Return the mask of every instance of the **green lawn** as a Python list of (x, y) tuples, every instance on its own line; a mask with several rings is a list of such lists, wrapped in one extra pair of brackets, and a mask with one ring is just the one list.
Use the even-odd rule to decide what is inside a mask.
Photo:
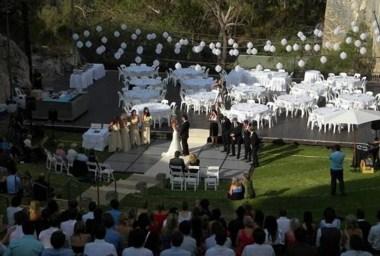
[[(212, 206), (221, 208), (226, 216), (232, 216), (235, 208), (240, 205), (246, 203), (252, 204), (255, 208), (259, 208), (268, 214), (277, 214), (280, 208), (286, 208), (291, 216), (302, 217), (303, 210), (312, 210), (315, 216), (319, 217), (325, 207), (330, 206), (336, 208), (339, 215), (344, 216), (355, 211), (359, 207), (365, 210), (369, 219), (374, 220), (375, 213), (380, 206), (380, 198), (376, 195), (380, 193), (380, 172), (370, 175), (364, 175), (351, 169), (352, 150), (348, 148), (342, 149), (346, 154), (345, 169), (346, 197), (337, 196), (333, 197), (329, 195), (329, 166), (328, 157), (331, 152), (324, 147), (289, 144), (281, 146), (270, 144), (266, 144), (260, 153), (260, 167), (255, 170), (253, 181), (257, 196), (254, 200), (230, 201), (226, 197), (229, 181), (222, 181), (217, 191), (203, 191), (202, 185), (197, 192), (188, 191), (184, 192), (173, 192), (168, 189), (152, 188), (141, 194), (130, 195), (122, 200), (122, 208), (127, 209), (131, 207), (142, 208), (145, 204), (152, 210), (159, 204), (163, 204), (167, 207), (180, 207), (184, 199), (191, 205), (203, 198), (208, 198)], [(73, 198), (89, 187), (90, 183), (78, 183), (66, 176), (52, 173), (49, 180), (63, 198)], [(45, 171), (44, 162), (40, 164), (20, 164), (19, 168), (22, 173), (28, 171), (34, 176)], [(58, 142), (64, 142), (67, 146), (72, 142), (80, 142), (80, 135), (71, 133), (60, 133), (57, 137)], [(103, 160), (108, 157), (109, 153), (100, 153), (98, 157)], [(117, 178), (126, 178), (127, 175), (120, 174)]]

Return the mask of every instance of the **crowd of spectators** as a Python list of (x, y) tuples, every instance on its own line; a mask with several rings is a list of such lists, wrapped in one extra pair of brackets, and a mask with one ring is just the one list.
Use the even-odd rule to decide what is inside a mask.
[[(39, 201), (31, 201), (29, 207), (21, 206), (21, 197), (15, 196), (6, 211), (8, 226), (8, 232), (1, 241), (1, 250), (4, 255), (30, 256), (39, 255), (60, 255), (64, 256), (75, 255), (101, 256), (105, 255), (140, 256), (160, 255), (167, 256), (187, 256), (204, 255), (208, 256), (229, 255), (247, 256), (256, 255), (265, 256), (284, 255), (295, 256), (332, 255), (355, 256), (380, 255), (380, 224), (371, 225), (365, 218), (364, 212), (358, 208), (356, 215), (349, 215), (344, 218), (337, 217), (333, 208), (326, 208), (320, 220), (314, 220), (311, 212), (306, 211), (302, 219), (288, 217), (286, 210), (280, 210), (278, 216), (269, 215), (248, 205), (237, 207), (234, 218), (228, 222), (219, 208), (211, 209), (208, 199), (203, 199), (190, 209), (186, 201), (180, 209), (174, 208), (167, 210), (160, 204), (155, 211), (129, 209), (125, 212), (121, 211), (117, 200), (112, 200), (108, 209), (98, 207), (95, 202), (90, 202), (86, 211), (80, 210), (76, 201), (69, 201), (66, 209), (59, 209), (57, 202), (53, 200), (48, 201), (45, 207), (41, 207)], [(380, 210), (376, 217), (380, 220)]]

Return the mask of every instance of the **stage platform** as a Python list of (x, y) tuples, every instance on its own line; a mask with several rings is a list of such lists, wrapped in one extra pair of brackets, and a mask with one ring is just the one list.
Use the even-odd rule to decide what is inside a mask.
[[(122, 83), (118, 81), (118, 75), (116, 71), (107, 71), (106, 77), (96, 81), (93, 85), (88, 88), (89, 108), (87, 112), (74, 121), (68, 122), (58, 122), (53, 125), (58, 129), (62, 129), (82, 132), (89, 128), (91, 123), (107, 123), (117, 115), (123, 113), (118, 106), (118, 98), (117, 91), (121, 90)], [(324, 133), (317, 130), (311, 130), (306, 127), (307, 118), (287, 118), (280, 116), (277, 123), (270, 129), (267, 127), (258, 131), (259, 135), (265, 139), (271, 141), (277, 139), (282, 139), (286, 142), (296, 142), (302, 144), (328, 144), (337, 143), (350, 145), (353, 141), (353, 133), (348, 134), (346, 130), (336, 134), (330, 132)], [(201, 129), (208, 129), (209, 124), (205, 114), (198, 115), (191, 112), (189, 115), (191, 127)], [(360, 126), (358, 131), (357, 142), (368, 142), (373, 140), (376, 135), (374, 131), (370, 129), (370, 124)], [(49, 87), (55, 90), (63, 90), (69, 88), (69, 74), (56, 80), (44, 83), (45, 88)], [(155, 138), (170, 138), (171, 132), (165, 123), (162, 129), (155, 129), (151, 132)], [(170, 101), (176, 101), (179, 105), (180, 101), (178, 95), (178, 88), (168, 88), (168, 93), (167, 97)], [(369, 83), (368, 88), (376, 94), (380, 92), (380, 85), (373, 83)], [(34, 121), (34, 125), (52, 126), (52, 124), (46, 121)]]

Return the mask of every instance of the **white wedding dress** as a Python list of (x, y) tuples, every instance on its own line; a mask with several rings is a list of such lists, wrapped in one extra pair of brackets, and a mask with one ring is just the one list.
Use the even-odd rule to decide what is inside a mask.
[(179, 134), (177, 130), (178, 129), (173, 129), (172, 141), (171, 142), (169, 148), (167, 152), (162, 153), (162, 157), (167, 157), (174, 158), (174, 154), (177, 150), (178, 151), (182, 152), (182, 148), (181, 146)]

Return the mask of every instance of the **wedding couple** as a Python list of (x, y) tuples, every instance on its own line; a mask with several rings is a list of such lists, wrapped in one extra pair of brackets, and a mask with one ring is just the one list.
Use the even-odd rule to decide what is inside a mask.
[(173, 130), (173, 134), (171, 143), (167, 152), (162, 153), (162, 156), (167, 157), (174, 157), (174, 152), (178, 151), (182, 152), (184, 156), (190, 155), (189, 154), (189, 150), (187, 141), (189, 137), (189, 132), (190, 124), (188, 120), (188, 116), (184, 113), (182, 116), (182, 125), (180, 126), (179, 127), (178, 122), (174, 117), (171, 121), (171, 126)]

